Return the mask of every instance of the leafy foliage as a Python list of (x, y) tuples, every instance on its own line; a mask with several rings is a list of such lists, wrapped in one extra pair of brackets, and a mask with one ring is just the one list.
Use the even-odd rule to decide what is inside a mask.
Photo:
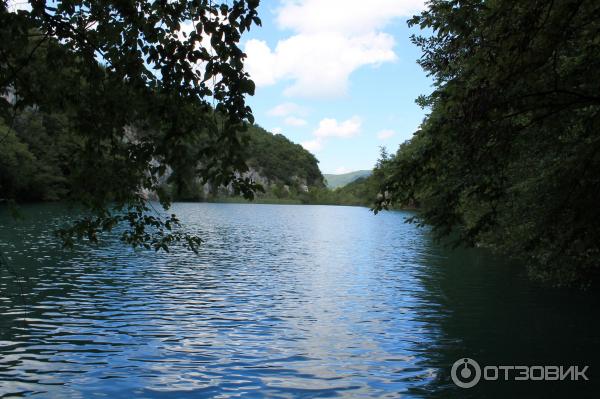
[[(0, 199), (23, 199), (37, 187), (52, 187), (41, 198), (55, 198), (67, 186), (67, 198), (85, 206), (92, 216), (64, 230), (62, 234), (68, 244), (71, 237), (86, 236), (95, 241), (100, 231), (109, 230), (118, 222), (128, 221), (132, 229), (125, 239), (133, 245), (148, 245), (164, 249), (163, 243), (182, 238), (189, 244), (195, 242), (194, 238), (170, 233), (170, 225), (177, 220), (157, 212), (153, 217), (143, 192), (157, 192), (164, 209), (169, 207), (169, 199), (159, 188), (169, 166), (180, 161), (180, 148), (192, 146), (196, 149), (199, 161), (193, 173), (202, 180), (232, 186), (246, 197), (252, 197), (257, 185), (239, 175), (246, 170), (241, 133), (253, 117), (243, 98), (254, 93), (254, 84), (243, 70), (244, 55), (238, 45), (242, 33), (261, 21), (257, 17), (258, 0), (244, 0), (220, 3), (207, 0), (191, 1), (51, 1), (30, 0), (31, 11), (10, 12), (6, 1), (0, 2), (0, 90), (4, 95), (0, 101), (0, 116), (4, 121), (2, 140), (11, 144), (3, 149)], [(38, 151), (37, 147), (65, 135), (73, 137), (64, 151)], [(33, 125), (17, 127), (18, 118)], [(34, 118), (22, 118), (23, 113), (37, 113)], [(160, 239), (146, 231), (146, 227), (156, 231)], [(47, 181), (45, 185), (37, 185), (35, 179)], [(31, 187), (22, 187), (22, 181), (30, 182)], [(56, 163), (47, 157), (59, 157)]]
[(481, 243), (527, 260), (533, 276), (556, 283), (588, 285), (599, 278), (600, 240), (600, 211), (597, 204), (600, 187), (600, 32), (600, 5), (592, 0), (479, 1), (434, 1), (427, 10), (409, 22), (434, 32), (430, 36), (412, 38), (424, 51), (419, 64), (435, 79), (435, 92), (419, 99), (419, 104), (432, 110), (411, 141), (403, 144), (388, 165), (388, 177), (380, 189), (389, 195), (380, 201), (379, 209), (395, 204), (418, 203), (420, 210), (417, 221), (432, 225), (439, 236), (458, 233), (458, 242), (473, 245)]

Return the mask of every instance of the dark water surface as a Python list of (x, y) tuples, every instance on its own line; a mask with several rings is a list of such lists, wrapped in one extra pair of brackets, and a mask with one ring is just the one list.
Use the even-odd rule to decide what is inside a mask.
[[(479, 250), (450, 251), (433, 242), (426, 230), (403, 223), (407, 213), (389, 212), (375, 216), (365, 208), (348, 207), (228, 204), (178, 204), (173, 208), (180, 218), (206, 240), (199, 257), (181, 250), (170, 254), (131, 250), (112, 238), (97, 247), (81, 246), (70, 252), (59, 249), (52, 234), (67, 212), (61, 205), (25, 206), (26, 221), (14, 222), (0, 209), (0, 248), (12, 270), (0, 271), (0, 396), (19, 395), (50, 398), (129, 397), (167, 398), (354, 397), (594, 397), (600, 376), (597, 372), (600, 343), (597, 294), (543, 288), (527, 280), (522, 268)], [(587, 382), (480, 382), (474, 389), (458, 389), (450, 379), (450, 366), (461, 357), (471, 357), (482, 365), (589, 365)], [(26, 282), (15, 284), (15, 272)]]

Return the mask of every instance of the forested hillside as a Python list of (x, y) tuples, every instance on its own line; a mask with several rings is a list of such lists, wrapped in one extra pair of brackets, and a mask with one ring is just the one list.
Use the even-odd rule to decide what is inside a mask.
[(359, 170), (355, 171), (341, 174), (326, 174), (324, 175), (327, 187), (331, 189), (335, 189), (346, 185), (358, 179), (363, 178), (368, 176), (373, 172), (370, 170)]
[[(300, 145), (292, 142), (281, 134), (273, 134), (257, 125), (250, 125), (241, 135), (245, 143), (243, 154), (249, 169), (243, 176), (259, 184), (263, 188), (255, 193), (257, 200), (274, 202), (287, 201), (308, 202), (309, 191), (324, 189), (324, 180), (319, 168), (317, 159)], [(195, 166), (197, 149), (188, 147), (184, 152), (187, 154), (177, 165), (173, 165), (170, 177), (165, 181), (165, 189), (170, 192), (173, 198), (177, 200), (208, 201), (221, 201), (244, 200), (228, 186), (217, 186), (204, 183), (194, 177), (193, 170)]]
[(292, 142), (283, 135), (270, 133), (256, 124), (248, 128), (249, 141), (246, 154), (249, 166), (255, 169), (272, 183), (290, 185), (304, 184), (310, 186), (322, 187), (325, 183), (318, 165), (318, 160), (300, 145)]
[[(68, 116), (64, 113), (48, 113), (32, 107), (16, 115), (11, 128), (0, 121), (0, 192), (3, 198), (21, 201), (50, 201), (66, 199), (71, 189), (72, 167), (69, 163), (80, 142), (67, 128)], [(271, 134), (259, 126), (249, 126), (247, 131), (241, 134), (247, 140), (244, 155), (250, 170), (246, 175), (262, 185), (265, 192), (257, 192), (257, 197), (282, 198), (295, 198), (313, 188), (324, 188), (324, 182), (315, 157), (301, 146), (290, 141), (281, 134)], [(196, 177), (194, 171), (201, 159), (202, 146), (181, 145), (178, 159), (169, 165), (170, 171), (163, 181), (162, 187), (173, 199), (194, 200), (207, 200), (223, 197), (231, 197), (235, 194), (225, 186), (217, 187), (203, 182)]]

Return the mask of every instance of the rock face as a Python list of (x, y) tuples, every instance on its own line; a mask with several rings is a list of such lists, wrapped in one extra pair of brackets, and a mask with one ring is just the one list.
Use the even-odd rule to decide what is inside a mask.
[(248, 171), (243, 174), (243, 177), (252, 179), (253, 181), (266, 187), (270, 186), (272, 183), (265, 177), (256, 169), (252, 167), (250, 167)]
[[(310, 189), (305, 179), (294, 176), (289, 179), (294, 184), (283, 184), (282, 182), (266, 178), (257, 168), (250, 167), (248, 171), (243, 173), (240, 177), (249, 178), (263, 187), (267, 193), (277, 190), (282, 190), (289, 195), (292, 191), (308, 193)], [(234, 187), (230, 184), (225, 187), (216, 187), (210, 183), (201, 184), (200, 179), (196, 179), (199, 189), (198, 196), (200, 200), (206, 200), (216, 196), (235, 196)], [(141, 193), (148, 199), (153, 200), (158, 200), (156, 193), (145, 190)], [(171, 172), (169, 169), (162, 180), (165, 185)]]
[[(297, 176), (293, 176), (289, 179), (293, 184), (284, 184), (281, 182), (274, 179), (269, 179), (263, 175), (259, 169), (250, 166), (248, 171), (242, 174), (242, 178), (249, 178), (262, 186), (267, 192), (277, 188), (279, 186), (288, 194), (293, 190), (298, 192), (309, 193), (309, 187), (306, 180)], [(234, 195), (234, 190), (230, 184), (226, 189), (228, 195)], [(210, 193), (210, 191), (206, 192), (204, 194)]]

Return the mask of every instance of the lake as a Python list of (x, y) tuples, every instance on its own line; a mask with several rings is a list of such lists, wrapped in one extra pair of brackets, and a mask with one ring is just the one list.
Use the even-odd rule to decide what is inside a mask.
[[(179, 249), (169, 254), (130, 249), (111, 236), (97, 246), (78, 245), (73, 251), (61, 250), (52, 234), (69, 213), (59, 203), (23, 206), (24, 221), (15, 221), (0, 209), (0, 249), (9, 264), (0, 271), (0, 397), (15, 395), (56, 398), (130, 397), (163, 398), (241, 397), (302, 398), (344, 397), (351, 398), (442, 397), (592, 397), (598, 386), (597, 370), (600, 345), (597, 294), (550, 288), (529, 281), (522, 266), (482, 250), (451, 250), (434, 242), (427, 230), (404, 222), (409, 212), (386, 212), (376, 215), (362, 207), (179, 203), (173, 208), (187, 228), (200, 234), (205, 241), (198, 256)], [(467, 356), (482, 365), (588, 365), (587, 381), (482, 381), (471, 389), (458, 388), (450, 379), (451, 364)]]

